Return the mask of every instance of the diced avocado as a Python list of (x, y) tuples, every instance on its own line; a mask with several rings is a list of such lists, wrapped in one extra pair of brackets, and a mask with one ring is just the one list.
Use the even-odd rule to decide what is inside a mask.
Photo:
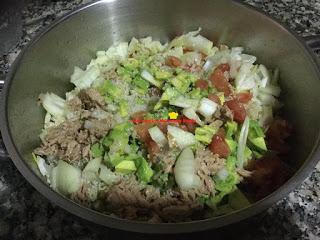
[(140, 65), (138, 60), (134, 58), (128, 58), (124, 63), (123, 61), (123, 66), (127, 69), (132, 71), (137, 69), (139, 66)]
[(100, 92), (104, 95), (108, 95), (112, 97), (113, 98), (117, 98), (121, 97), (122, 93), (121, 95), (121, 90), (117, 87), (110, 81), (109, 80), (105, 80), (99, 90), (100, 90)]
[(175, 98), (180, 95), (181, 95), (178, 91), (171, 87), (167, 87), (163, 93), (158, 103), (154, 106), (154, 110), (158, 110), (159, 109), (163, 106), (163, 102), (166, 101), (168, 101)]
[(226, 138), (225, 140), (228, 145), (232, 155), (234, 152), (235, 154), (237, 146), (237, 142), (231, 139)]
[(152, 177), (154, 173), (154, 172), (148, 164), (148, 163), (144, 158), (140, 157), (135, 160), (138, 169), (137, 171), (137, 175), (140, 181), (142, 181), (146, 183), (148, 183), (150, 182)]
[(90, 150), (91, 154), (92, 157), (95, 158), (102, 157), (104, 154), (104, 150), (103, 146), (99, 143), (96, 143), (92, 145)]
[(134, 78), (132, 82), (136, 87), (137, 92), (141, 94), (145, 94), (147, 92), (150, 85), (148, 81), (147, 81), (140, 77), (142, 76), (138, 76)]
[(218, 129), (212, 126), (208, 125), (205, 125), (201, 127), (197, 127), (195, 131), (195, 136), (196, 140), (204, 143), (207, 144), (211, 143), (213, 135), (218, 131)]
[(129, 103), (125, 100), (120, 100), (119, 105), (119, 112), (121, 117), (125, 117), (128, 116), (128, 107), (129, 109), (128, 104)]
[(251, 138), (254, 139), (252, 138), (263, 137), (264, 139), (265, 135), (263, 131), (263, 129), (260, 125), (259, 122), (254, 120), (250, 120), (250, 122), (249, 127), (250, 125), (249, 131), (248, 138)]
[(259, 149), (264, 150), (266, 151), (267, 149), (265, 141), (263, 137), (258, 137), (256, 138), (249, 138), (249, 141), (254, 145), (259, 148)]
[(126, 174), (136, 171), (136, 167), (134, 161), (127, 160), (123, 160), (125, 161), (122, 161), (118, 164), (115, 166), (115, 171), (117, 172)]
[(104, 157), (104, 160), (112, 167), (114, 167), (124, 160), (124, 157), (120, 155), (120, 153), (107, 154), (107, 152)]
[(261, 152), (256, 151), (252, 151), (253, 155), (255, 159), (259, 159), (263, 157), (263, 154), (259, 153)]
[(191, 98), (194, 99), (199, 99), (199, 100), (204, 96), (202, 96), (200, 88), (195, 88), (193, 89), (188, 93)]
[(217, 94), (218, 98), (219, 97), (221, 105), (223, 105), (225, 101), (224, 93), (220, 92), (218, 93)]
[(168, 78), (172, 77), (172, 73), (168, 71), (161, 70), (157, 70), (155, 73), (155, 75), (156, 79), (163, 80), (170, 79)]
[(244, 156), (246, 160), (251, 159), (252, 155), (252, 151), (247, 147), (246, 147), (244, 152)]
[(238, 124), (234, 121), (228, 121), (226, 124), (226, 138), (232, 138), (232, 136), (236, 133), (238, 126)]
[(131, 77), (132, 73), (127, 69), (124, 67), (121, 66), (117, 68), (117, 72), (120, 77), (125, 81), (127, 82), (131, 82), (132, 78)]
[(230, 192), (229, 199), (229, 204), (232, 208), (236, 210), (244, 208), (250, 205), (250, 203), (244, 194), (238, 189), (236, 189), (236, 190), (231, 193)]
[(175, 77), (170, 80), (171, 83), (179, 92), (184, 93), (186, 92), (189, 87), (191, 83), (187, 78), (184, 78), (179, 75)]

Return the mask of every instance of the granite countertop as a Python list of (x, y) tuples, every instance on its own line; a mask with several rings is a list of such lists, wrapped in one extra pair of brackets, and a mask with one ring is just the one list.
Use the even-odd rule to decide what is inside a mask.
[[(111, 237), (115, 231), (99, 230), (92, 226), (87, 224), (59, 207), (51, 203), (33, 188), (21, 175), (10, 160), (1, 160), (0, 165), (0, 239), (61, 239), (99, 239)], [(320, 239), (320, 162), (312, 173), (299, 188), (292, 192), (285, 198), (269, 209), (260, 220), (258, 227), (238, 239), (309, 239), (313, 240)], [(23, 13), (23, 36), (13, 49), (6, 55), (0, 57), (0, 74), (6, 74), (12, 63), (24, 45), (38, 32), (43, 29), (54, 20), (83, 4), (90, 2), (90, 0), (65, 0), (59, 1), (39, 0), (37, 1), (28, 1)], [(279, 0), (273, 1), (251, 0), (244, 1), (268, 13), (283, 22), (300, 35), (305, 36), (320, 34), (320, 0)], [(138, 236), (131, 234), (129, 238), (142, 239)], [(123, 233), (117, 232), (119, 237)]]

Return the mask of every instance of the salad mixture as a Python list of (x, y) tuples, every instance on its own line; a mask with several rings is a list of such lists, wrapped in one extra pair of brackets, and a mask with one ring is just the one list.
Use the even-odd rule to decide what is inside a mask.
[(123, 42), (112, 46), (106, 51), (100, 51), (84, 70), (76, 66), (70, 80), (76, 87), (62, 98), (53, 93), (40, 94), (39, 100), (46, 111), (43, 130), (40, 135), (41, 145), (34, 150), (33, 157), (43, 177), (53, 189), (77, 202), (96, 210), (123, 218), (154, 222), (175, 222), (206, 218), (223, 214), (248, 206), (251, 202), (266, 196), (290, 177), (290, 169), (279, 157), (288, 152), (289, 148), (285, 141), (290, 134), (290, 125), (276, 114), (281, 105), (278, 99), (280, 93), (278, 69), (268, 70), (264, 65), (255, 63), (257, 57), (243, 53), (243, 47), (214, 46), (212, 42), (199, 34), (199, 30), (179, 36), (164, 45), (150, 37)]

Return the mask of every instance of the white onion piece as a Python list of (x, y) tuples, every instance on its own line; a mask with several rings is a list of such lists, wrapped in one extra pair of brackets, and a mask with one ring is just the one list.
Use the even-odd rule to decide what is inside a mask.
[(194, 110), (193, 108), (184, 108), (182, 112), (184, 116), (185, 116), (189, 119), (193, 120), (198, 124), (199, 124), (200, 126), (204, 124), (202, 122), (201, 120)]
[(180, 96), (176, 98), (169, 101), (169, 104), (175, 106), (185, 108), (193, 107), (191, 108), (197, 108), (199, 102), (197, 101), (199, 100), (193, 99), (189, 99), (182, 96)]
[(87, 163), (87, 164), (83, 170), (83, 174), (85, 172), (90, 172), (88, 171), (92, 172), (97, 173), (100, 167), (101, 162), (101, 158), (96, 158), (91, 160)]
[(214, 102), (207, 98), (202, 98), (200, 102), (199, 109), (198, 107), (198, 112), (202, 115), (207, 118), (210, 118), (215, 112), (217, 110), (218, 104)]
[(273, 120), (273, 111), (271, 106), (263, 106), (262, 109), (261, 118), (260, 116), (259, 123), (263, 126), (268, 126)]
[(168, 134), (170, 137), (168, 138), (171, 143), (170, 145), (178, 145), (178, 147), (182, 149), (186, 147), (190, 146), (196, 143), (196, 141), (195, 136), (191, 133), (183, 130), (177, 127), (175, 127), (170, 125), (166, 128), (168, 128)]
[(256, 57), (251, 55), (245, 54), (241, 54), (241, 56), (242, 62), (246, 63), (250, 63), (253, 64), (257, 59)]
[(217, 177), (221, 180), (223, 181), (226, 180), (229, 175), (229, 173), (226, 168), (224, 168), (220, 169), (217, 173)]
[(245, 161), (246, 160), (244, 154), (246, 146), (247, 138), (249, 130), (249, 119), (247, 116), (244, 121), (240, 132), (238, 143), (237, 154), (237, 167), (241, 169), (242, 169)]
[(148, 81), (154, 85), (158, 87), (160, 87), (159, 81), (158, 83), (157, 81), (153, 76), (151, 73), (146, 70), (142, 70), (141, 75), (142, 78)]
[(76, 192), (80, 188), (81, 184), (81, 171), (80, 169), (69, 164), (61, 160), (59, 160), (58, 165), (54, 168), (53, 168), (51, 176), (51, 183), (52, 187), (62, 194), (67, 195)]
[(260, 91), (261, 92), (275, 96), (275, 97), (279, 97), (280, 95), (281, 90), (279, 86), (269, 85), (264, 88), (261, 88), (259, 89)]
[(151, 137), (160, 147), (165, 145), (167, 142), (167, 140), (164, 134), (159, 128), (158, 126), (155, 126), (149, 129), (148, 130), (149, 133)]
[(100, 168), (99, 178), (108, 185), (114, 184), (120, 180), (120, 176), (115, 174), (115, 173), (110, 170), (109, 168), (102, 164), (101, 163)]
[(200, 179), (198, 175), (196, 175), (196, 164), (193, 152), (190, 148), (185, 148), (181, 153), (177, 160), (175, 164), (174, 171), (174, 173), (175, 179), (178, 185), (182, 190), (186, 190), (199, 187), (201, 183)]
[(270, 76), (268, 71), (266, 67), (265, 66), (261, 64), (258, 69), (259, 69), (259, 73), (261, 74), (259, 74), (261, 78), (261, 82), (260, 86), (264, 88), (265, 87), (269, 84), (270, 80)]

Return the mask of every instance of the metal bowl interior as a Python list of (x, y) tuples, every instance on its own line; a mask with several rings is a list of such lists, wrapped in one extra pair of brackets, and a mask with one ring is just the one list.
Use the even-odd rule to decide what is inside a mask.
[[(151, 0), (106, 0), (89, 5), (74, 12), (52, 25), (47, 31), (36, 38), (22, 53), (13, 66), (3, 93), (2, 120), (1, 129), (6, 146), (16, 166), (30, 183), (45, 196), (67, 210), (83, 218), (105, 226), (126, 230), (142, 232), (165, 233), (198, 231), (218, 227), (242, 220), (260, 212), (284, 196), (305, 178), (317, 161), (316, 156), (318, 145), (320, 112), (315, 110), (320, 99), (319, 69), (312, 55), (301, 41), (283, 27), (270, 18), (255, 10), (233, 1), (217, 0), (204, 0), (200, 2), (179, 0), (174, 1), (166, 0), (159, 1)], [(43, 92), (55, 92), (61, 96), (73, 86), (68, 82), (74, 66), (84, 67), (94, 57), (97, 50), (106, 49), (114, 42), (127, 41), (134, 37), (151, 36), (164, 42), (181, 33), (196, 29), (202, 27), (202, 34), (216, 43), (222, 43), (232, 46), (243, 46), (247, 52), (257, 56), (259, 61), (271, 68), (279, 67), (281, 71), (282, 98), (285, 105), (284, 113), (294, 126), (295, 131), (290, 158), (290, 164), (296, 171), (295, 175), (279, 189), (269, 196), (245, 209), (223, 216), (199, 221), (174, 224), (150, 224), (114, 218), (83, 207), (71, 201), (50, 189), (41, 179), (31, 160), (31, 152), (39, 143), (39, 134), (43, 125), (44, 111), (37, 104), (38, 95)]]

